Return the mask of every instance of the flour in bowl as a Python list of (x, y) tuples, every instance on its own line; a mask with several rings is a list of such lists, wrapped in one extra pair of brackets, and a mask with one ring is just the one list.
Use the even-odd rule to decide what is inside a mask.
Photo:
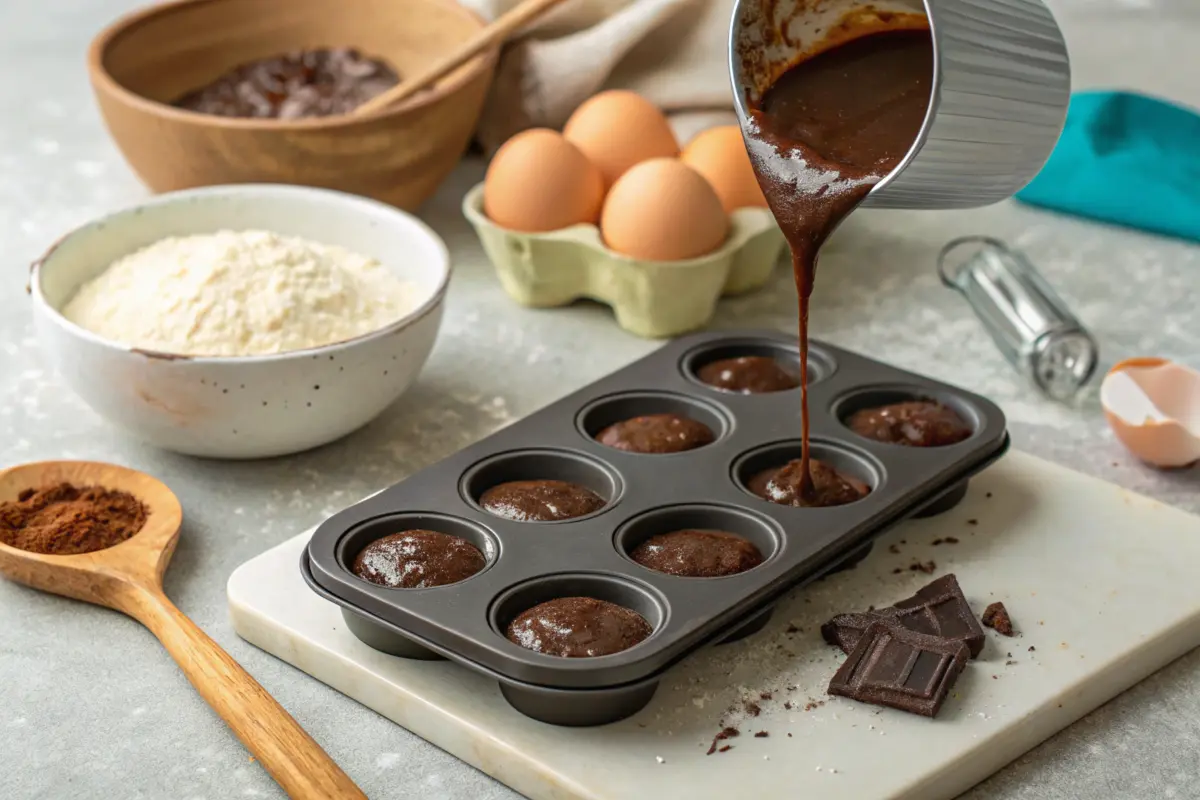
[(210, 234), (163, 239), (114, 262), (99, 276), (81, 287), (62, 312), (68, 320), (108, 340), (148, 350), (199, 356), (239, 356), (273, 354), (317, 347), (350, 339), (381, 329), (402, 318), (416, 307), (417, 290), (374, 259), (340, 248), (264, 231), (221, 231)]

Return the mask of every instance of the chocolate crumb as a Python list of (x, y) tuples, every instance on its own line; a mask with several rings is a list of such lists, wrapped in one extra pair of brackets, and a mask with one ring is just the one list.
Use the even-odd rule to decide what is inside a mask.
[(981, 618), (982, 625), (995, 630), (1002, 635), (1009, 637), (1014, 636), (1014, 631), (1010, 617), (1002, 602), (996, 602), (987, 606)]
[(798, 627), (793, 624), (789, 623), (789, 624), (785, 632), (789, 634), (802, 633), (803, 629)]
[(900, 539), (900, 544), (907, 544), (907, 541), (903, 539), (901, 541)]
[(1028, 649), (1028, 652), (1035, 652), (1036, 648), (1035, 647), (1031, 645)]
[(956, 544), (960, 541), (958, 538), (951, 536), (943, 538), (944, 543), (949, 544)]
[(909, 571), (918, 571), (927, 574), (932, 574), (936, 569), (936, 563), (931, 560), (927, 562), (915, 562), (909, 566)]
[(873, 605), (871, 605), (868, 607), (868, 611), (871, 612), (875, 611), (876, 609), (877, 608)]
[(769, 738), (769, 731), (760, 731), (756, 733), (755, 732), (754, 737), (757, 738)]
[(1006, 653), (1006, 658), (1010, 658), (1009, 659), (1013, 658), (1011, 652), (1007, 652), (1009, 653)]
[(1009, 660), (1005, 662), (1005, 666), (1009, 666), (1017, 664), (1017, 661), (1013, 660)]
[(905, 571), (901, 568), (894, 568), (892, 571), (893, 574), (901, 574)]
[(986, 498), (992, 498), (993, 496), (992, 492), (987, 492), (986, 494)]
[(746, 712), (753, 716), (757, 716), (762, 712), (760, 707), (757, 703), (751, 702), (746, 704), (745, 708)]
[(934, 540), (931, 543), (932, 546), (937, 546), (942, 544), (944, 540), (945, 539), (939, 538)]
[(900, 551), (897, 545), (894, 543), (888, 546), (888, 551), (893, 554), (899, 554)]
[(788, 732), (787, 735), (788, 738), (792, 738), (792, 733)]
[(968, 519), (967, 522), (968, 525), (974, 526), (978, 525), (978, 520), (976, 519)]
[(760, 699), (766, 700), (770, 700), (773, 696), (772, 692), (767, 691), (760, 693)]
[(998, 676), (996, 675), (992, 675), (992, 679), (998, 679)]
[(787, 710), (791, 710), (793, 707), (793, 703), (792, 705), (791, 701), (786, 701), (784, 704), (784, 708)]
[(726, 727), (714, 737), (713, 741), (706, 755), (710, 755), (717, 751), (718, 743), (723, 740), (736, 737), (741, 733), (736, 727)]
[(729, 751), (734, 746), (730, 745), (726, 745), (719, 747), (717, 752), (722, 753)]

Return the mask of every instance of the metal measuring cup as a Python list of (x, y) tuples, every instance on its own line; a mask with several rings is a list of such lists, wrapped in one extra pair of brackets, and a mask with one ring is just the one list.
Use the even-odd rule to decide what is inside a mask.
[(985, 206), (1009, 197), (1033, 179), (1048, 158), (1060, 135), (1068, 105), (1070, 85), (1069, 61), (1063, 36), (1047, 7), (1037, 0), (736, 0), (729, 39), (729, 61), (737, 115), (746, 138), (755, 138), (747, 110), (788, 67), (845, 39), (847, 31), (910, 28), (924, 17), (933, 34), (935, 75), (929, 111), (915, 143), (899, 165), (872, 188), (862, 205), (880, 208), (943, 209)]

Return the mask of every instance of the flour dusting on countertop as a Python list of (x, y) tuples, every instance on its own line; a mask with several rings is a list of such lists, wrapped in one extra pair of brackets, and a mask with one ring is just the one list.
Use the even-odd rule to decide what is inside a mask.
[(191, 355), (220, 356), (262, 355), (308, 349), (351, 339), (380, 329), (402, 318), (416, 306), (416, 289), (374, 259), (341, 248), (263, 231), (221, 231), (211, 234), (162, 239), (113, 263), (100, 276), (84, 285), (62, 311), (67, 320), (112, 341), (149, 350)]

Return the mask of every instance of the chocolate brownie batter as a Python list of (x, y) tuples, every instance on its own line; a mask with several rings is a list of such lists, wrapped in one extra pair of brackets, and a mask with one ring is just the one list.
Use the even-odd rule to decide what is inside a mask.
[(393, 68), (381, 60), (368, 57), (351, 48), (333, 48), (300, 51), (263, 59), (238, 66), (208, 85), (186, 95), (174, 103), (177, 107), (212, 115), (242, 118), (290, 119), (322, 117), (346, 114), (397, 84), (400, 78)]
[(665, 454), (682, 452), (702, 447), (713, 442), (715, 437), (712, 431), (701, 422), (677, 414), (656, 414), (632, 418), (606, 427), (595, 437), (598, 442), (614, 449), (643, 454)]
[[(799, 507), (829, 507), (849, 504), (861, 499), (871, 492), (870, 487), (857, 479), (839, 472), (831, 466), (813, 458), (806, 466), (801, 459), (795, 459), (780, 467), (775, 467), (762, 471), (750, 478), (746, 486), (752, 493), (777, 504)], [(806, 479), (811, 481), (808, 488), (803, 487)]]
[[(927, 111), (932, 90), (933, 49), (930, 31), (925, 29), (869, 33), (811, 57), (790, 68), (766, 92), (751, 113), (752, 162), (765, 197), (790, 246), (796, 287), (799, 298), (803, 450), (796, 489), (802, 496), (815, 493), (816, 476), (810, 474), (808, 397), (807, 392), (808, 312), (819, 248), (838, 225), (866, 196), (872, 188), (898, 165), (915, 141)], [(761, 148), (776, 154), (766, 157)]]
[(720, 390), (745, 394), (769, 393), (793, 389), (800, 385), (800, 381), (793, 375), (785, 370), (773, 358), (758, 356), (746, 356), (715, 361), (705, 365), (697, 371), (697, 377), (703, 382)]
[(487, 562), (480, 550), (463, 538), (427, 530), (415, 529), (386, 536), (367, 545), (356, 557), (353, 567), (355, 574), (373, 583), (393, 588), (426, 588), (459, 582), (481, 571)]
[(846, 420), (846, 425), (858, 435), (881, 442), (918, 447), (940, 447), (963, 441), (971, 435), (973, 429), (952, 409), (935, 401), (919, 400), (903, 402), (857, 411)]
[(735, 534), (712, 530), (689, 530), (676, 531), (651, 537), (633, 550), (630, 556), (633, 561), (649, 569), (666, 574), (689, 577), (720, 577), (744, 572), (762, 563), (762, 555), (754, 544)]
[(550, 521), (570, 519), (592, 513), (605, 506), (605, 501), (589, 489), (572, 483), (556, 480), (523, 480), (500, 484), (484, 492), (479, 500), (481, 508), (500, 517), (516, 521)]
[(632, 610), (608, 602), (586, 597), (565, 597), (545, 602), (522, 613), (509, 625), (506, 634), (509, 640), (520, 646), (533, 651), (561, 657), (574, 658), (603, 656), (627, 650), (650, 636), (652, 628), (642, 616)]

